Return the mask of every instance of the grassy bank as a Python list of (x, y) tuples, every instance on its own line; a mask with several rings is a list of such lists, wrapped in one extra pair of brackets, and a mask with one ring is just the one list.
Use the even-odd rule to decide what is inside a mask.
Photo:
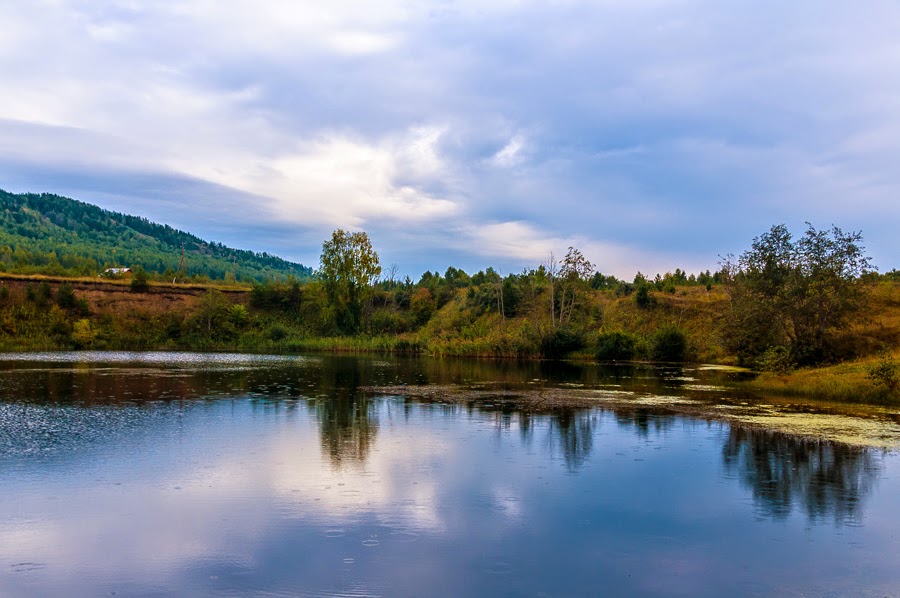
[[(633, 296), (606, 289), (583, 291), (571, 319), (563, 323), (550, 321), (544, 296), (523, 296), (514, 315), (501, 314), (492, 303), (463, 288), (448, 291), (440, 302), (428, 295), (417, 303), (416, 289), (381, 293), (366, 316), (366, 333), (340, 336), (329, 323), (328, 305), (317, 285), (293, 286), (286, 284), (260, 292), (258, 288), (191, 285), (151, 284), (148, 292), (133, 292), (128, 282), (46, 277), (0, 276), (0, 351), (93, 349), (100, 350), (179, 350), (289, 353), (312, 352), (414, 354), (525, 359), (562, 358), (583, 361), (675, 361), (738, 365), (738, 358), (729, 352), (722, 332), (729, 305), (728, 295), (719, 287), (684, 286), (667, 292), (651, 291), (649, 305), (640, 305)], [(868, 286), (865, 314), (834, 338), (844, 363), (780, 374), (764, 373), (746, 386), (755, 391), (855, 402), (897, 402), (897, 398), (867, 375), (880, 351), (890, 349), (896, 362), (900, 356), (900, 283), (880, 282)]]
[[(883, 384), (875, 381), (869, 374), (882, 358), (872, 356), (866, 358), (824, 367), (801, 369), (781, 374), (763, 373), (753, 380), (743, 383), (752, 390), (786, 396), (799, 396), (834, 401), (883, 404), (900, 404), (900, 392), (890, 390)], [(900, 353), (894, 353), (889, 358), (900, 363)]]

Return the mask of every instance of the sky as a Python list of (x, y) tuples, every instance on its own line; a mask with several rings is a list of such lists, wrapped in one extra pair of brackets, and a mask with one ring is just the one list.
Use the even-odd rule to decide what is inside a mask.
[(212, 240), (317, 266), (322, 243), (335, 228), (367, 231), (385, 266), (395, 263), (403, 275), (455, 266), (473, 272), (490, 265), (508, 274), (536, 265), (574, 245), (602, 272), (630, 279), (636, 273), (716, 269), (721, 256), (746, 250), (754, 238), (780, 222), (799, 235), (807, 226), (862, 231), (867, 251), (881, 271), (900, 265), (900, 3), (884, 0), (861, 2), (712, 0), (462, 1), (136, 0), (0, 0), (0, 188), (15, 192), (53, 192), (175, 226)]

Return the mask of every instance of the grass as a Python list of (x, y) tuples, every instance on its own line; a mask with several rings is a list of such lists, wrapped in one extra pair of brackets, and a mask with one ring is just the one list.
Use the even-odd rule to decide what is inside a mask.
[(404, 354), (421, 352), (421, 348), (416, 341), (397, 336), (336, 336), (332, 337), (312, 337), (288, 340), (277, 346), (287, 352), (364, 353), (381, 353)]
[[(13, 281), (32, 282), (65, 283), (78, 286), (102, 286), (109, 285), (130, 288), (131, 278), (81, 277), (58, 276), (39, 274), (22, 274), (2, 272), (0, 276), (0, 281), (6, 280)], [(251, 291), (251, 286), (244, 283), (238, 283), (218, 281), (213, 281), (205, 283), (173, 283), (166, 281), (159, 281), (149, 280), (151, 290), (199, 290), (215, 289), (227, 293), (232, 292), (245, 293)]]
[[(834, 401), (885, 404), (900, 404), (900, 393), (891, 393), (884, 387), (873, 382), (868, 376), (868, 369), (878, 362), (878, 357), (869, 357), (825, 367), (800, 369), (786, 374), (775, 374), (765, 373), (753, 380), (745, 383), (750, 389), (787, 396), (800, 396)], [(892, 356), (897, 359), (898, 353)]]
[[(520, 316), (501, 319), (495, 310), (480, 311), (467, 306), (463, 293), (436, 311), (424, 326), (409, 332), (345, 336), (324, 335), (326, 327), (317, 325), (318, 312), (276, 313), (252, 307), (247, 287), (189, 284), (152, 283), (150, 294), (127, 293), (129, 282), (92, 278), (76, 279), (0, 274), (0, 351), (52, 350), (79, 347), (72, 334), (77, 319), (88, 318), (99, 336), (86, 347), (130, 350), (172, 348), (212, 351), (420, 354), (451, 356), (527, 359), (539, 357), (548, 331), (545, 305), (538, 303), (520, 311)], [(653, 293), (656, 302), (650, 310), (637, 307), (632, 296), (618, 297), (608, 290), (584, 296), (574, 324), (584, 344), (566, 356), (570, 359), (593, 362), (600, 333), (622, 331), (635, 338), (635, 359), (649, 359), (651, 338), (662, 328), (674, 325), (684, 332), (688, 342), (687, 359), (694, 362), (734, 365), (737, 359), (725, 351), (720, 330), (729, 300), (720, 288), (708, 293), (704, 287), (686, 287), (673, 294)], [(900, 362), (900, 284), (883, 282), (871, 286), (864, 316), (838, 337), (836, 355), (844, 361), (836, 365), (795, 371), (784, 375), (764, 374), (745, 384), (748, 390), (778, 395), (806, 397), (847, 402), (900, 404), (900, 397), (869, 379), (867, 370), (878, 361), (875, 355), (886, 348), (893, 350), (893, 360)], [(227, 334), (211, 335), (196, 322), (208, 296), (202, 291), (212, 287), (228, 293), (227, 305), (242, 304), (247, 308), (248, 320)], [(62, 310), (51, 303), (41, 306), (26, 297), (28, 287), (45, 280), (53, 287), (65, 281), (75, 288), (78, 298), (89, 304), (89, 313)]]

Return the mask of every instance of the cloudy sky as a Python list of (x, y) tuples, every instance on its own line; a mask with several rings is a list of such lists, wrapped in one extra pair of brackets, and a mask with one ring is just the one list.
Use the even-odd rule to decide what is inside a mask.
[(230, 245), (274, 253), (315, 266), (322, 241), (336, 227), (368, 231), (383, 260), (412, 275), (453, 264), (473, 271), (491, 264), (511, 273), (575, 244), (604, 272), (630, 277), (636, 272), (715, 268), (720, 255), (745, 249), (753, 237), (779, 222), (800, 233), (805, 223), (863, 231), (868, 250), (882, 270), (900, 266), (900, 4), (885, 0), (867, 2), (702, 0), (480, 1), (120, 0), (0, 0), (0, 188), (12, 191), (55, 192), (113, 209), (139, 214)]

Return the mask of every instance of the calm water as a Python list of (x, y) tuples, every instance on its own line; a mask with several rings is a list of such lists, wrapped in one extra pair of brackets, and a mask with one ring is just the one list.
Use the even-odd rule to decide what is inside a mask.
[(459, 404), (372, 393), (360, 387), (404, 384), (487, 385), (500, 388), (599, 388), (695, 400), (735, 400), (724, 373), (687, 370), (407, 359), (163, 354), (73, 354), (0, 355), (0, 596), (202, 595), (329, 596), (900, 595), (900, 459), (897, 454), (689, 417), (643, 405), (632, 408), (523, 410), (482, 400)]

